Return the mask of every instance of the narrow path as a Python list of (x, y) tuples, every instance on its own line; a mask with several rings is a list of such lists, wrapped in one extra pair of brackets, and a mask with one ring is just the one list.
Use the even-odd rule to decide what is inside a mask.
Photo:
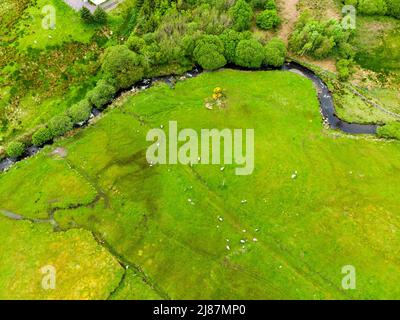
[(279, 0), (278, 3), (278, 9), (279, 7), (281, 17), (283, 17), (284, 23), (282, 23), (282, 26), (279, 32), (279, 37), (283, 39), (287, 45), (288, 39), (290, 35), (299, 16), (299, 13), (297, 9), (297, 5), (299, 1), (300, 0)]

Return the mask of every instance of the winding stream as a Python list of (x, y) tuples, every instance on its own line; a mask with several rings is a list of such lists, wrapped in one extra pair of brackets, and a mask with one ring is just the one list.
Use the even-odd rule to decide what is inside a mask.
[[(317, 90), (321, 114), (324, 120), (329, 126), (330, 128), (352, 134), (376, 134), (377, 125), (350, 123), (337, 118), (332, 95), (327, 86), (313, 71), (295, 62), (287, 62), (280, 70), (293, 72), (309, 79), (313, 82)], [(129, 91), (145, 90), (152, 86), (152, 83), (162, 81), (173, 87), (176, 81), (181, 81), (188, 78), (192, 78), (202, 73), (197, 67), (181, 76), (177, 76), (173, 75), (169, 76), (157, 77), (149, 79), (144, 79), (135, 84)], [(15, 163), (19, 161), (34, 155), (42, 149), (31, 145), (26, 150), (23, 156), (18, 159), (6, 158), (0, 162), (0, 172), (7, 170)], [(101, 114), (99, 110), (93, 108), (91, 115), (91, 119)], [(91, 121), (89, 120), (77, 126), (78, 127), (85, 127)], [(122, 91), (116, 98), (117, 98), (128, 91)], [(255, 71), (266, 71), (272, 69), (259, 69)], [(242, 68), (233, 67), (231, 68), (243, 70)]]

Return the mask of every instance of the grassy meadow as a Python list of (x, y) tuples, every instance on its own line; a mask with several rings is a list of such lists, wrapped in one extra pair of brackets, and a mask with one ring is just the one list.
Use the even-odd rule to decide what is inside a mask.
[[(395, 298), (399, 296), (400, 264), (398, 259), (400, 223), (398, 193), (400, 162), (400, 143), (346, 135), (325, 129), (322, 125), (315, 88), (310, 81), (290, 72), (250, 72), (222, 70), (204, 73), (196, 78), (180, 82), (172, 89), (163, 84), (127, 97), (120, 106), (108, 110), (96, 123), (72, 136), (47, 147), (34, 157), (16, 164), (10, 171), (0, 176), (0, 209), (31, 218), (45, 218), (51, 212), (62, 230), (52, 234), (45, 225), (36, 225), (23, 221), (0, 220), (0, 230), (9, 232), (11, 223), (24, 228), (39, 229), (26, 234), (26, 239), (41, 237), (42, 231), (49, 235), (42, 240), (49, 246), (56, 237), (58, 246), (66, 254), (85, 241), (92, 243), (87, 250), (101, 250), (89, 238), (89, 230), (103, 247), (127, 268), (120, 281), (116, 280), (122, 272), (113, 262), (94, 263), (87, 276), (90, 281), (74, 287), (78, 273), (66, 267), (63, 277), (71, 281), (68, 288), (62, 286), (51, 293), (37, 297), (115, 298), (140, 299), (153, 298), (172, 299), (370, 299)], [(251, 176), (235, 176), (235, 165), (148, 165), (145, 155), (149, 144), (145, 138), (149, 128), (168, 128), (169, 120), (177, 120), (179, 129), (226, 128), (255, 128), (255, 170)], [(14, 278), (7, 272), (0, 272), (0, 283), (5, 283), (12, 297), (32, 297), (30, 289), (13, 291), (31, 280), (38, 267), (27, 260), (18, 265), (29, 270), (18, 278), (17, 284), (11, 285)], [(203, 104), (217, 86), (222, 87), (227, 97), (227, 107), (207, 110)], [(357, 272), (357, 290), (342, 290), (342, 270), (344, 265), (353, 265)], [(50, 264), (57, 260), (59, 251), (34, 247), (42, 251), (40, 263)], [(32, 241), (18, 241), (19, 250), (30, 250)], [(15, 262), (12, 257), (2, 264), (2, 270), (11, 270)], [(66, 157), (54, 156), (52, 151), (57, 147), (65, 149)], [(102, 278), (90, 278), (94, 271)], [(76, 241), (67, 241), (72, 234), (76, 236)], [(99, 256), (92, 254), (91, 258), (98, 262)]]

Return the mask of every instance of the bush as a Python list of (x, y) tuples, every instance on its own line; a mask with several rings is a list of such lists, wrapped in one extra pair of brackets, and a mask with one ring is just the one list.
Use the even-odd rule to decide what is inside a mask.
[(129, 37), (126, 43), (127, 47), (131, 50), (137, 53), (140, 53), (143, 48), (144, 48), (146, 44), (144, 40), (140, 37), (132, 33)]
[(71, 119), (73, 123), (77, 124), (85, 121), (89, 119), (91, 110), (91, 106), (88, 100), (85, 99), (70, 107), (68, 111), (68, 115)]
[(49, 128), (45, 127), (41, 127), (43, 128), (39, 128), (33, 135), (32, 138), (32, 143), (36, 146), (41, 146), (52, 139), (53, 137), (51, 132)]
[(267, 43), (265, 47), (265, 51), (264, 64), (276, 67), (280, 67), (284, 64), (286, 55), (286, 48), (285, 44), (281, 39), (277, 38), (273, 38)]
[(388, 14), (389, 14), (398, 19), (400, 19), (400, 1), (398, 0), (386, 0), (388, 11), (387, 9)]
[(387, 11), (387, 6), (385, 2), (385, 0), (359, 0), (358, 5), (358, 9), (360, 13), (367, 15), (385, 15)]
[(350, 35), (350, 33), (344, 30), (339, 22), (335, 20), (324, 21), (324, 22), (314, 20), (310, 20), (306, 15), (301, 16), (297, 25), (289, 40), (289, 46), (293, 52), (299, 55), (309, 55), (315, 58), (320, 59), (334, 55), (338, 55), (342, 52), (347, 54), (348, 47), (344, 48), (344, 46), (348, 46), (348, 42)]
[(89, 92), (87, 96), (90, 103), (94, 105), (96, 108), (101, 109), (108, 103), (111, 101), (116, 91), (116, 89), (110, 84), (107, 81), (103, 80), (99, 80), (95, 88)]
[(236, 50), (236, 54), (235, 63), (240, 66), (250, 68), (259, 68), (264, 60), (264, 49), (262, 45), (258, 41), (254, 39), (247, 40), (241, 40), (238, 44)]
[(24, 148), (25, 148), (23, 143), (14, 141), (16, 142), (12, 142), (7, 146), (6, 151), (7, 155), (12, 158), (16, 158), (21, 156), (24, 152)]
[(198, 40), (195, 48), (193, 53), (195, 61), (203, 68), (208, 70), (212, 70), (220, 68), (224, 66), (227, 61), (223, 55), (224, 51), (224, 46), (222, 40), (217, 36), (211, 35), (207, 35)]
[(253, 13), (251, 6), (244, 0), (237, 0), (234, 6), (231, 8), (230, 13), (233, 19), (233, 22), (235, 30), (240, 31), (246, 30), (249, 29)]
[(273, 10), (267, 9), (262, 12), (258, 15), (256, 19), (256, 23), (258, 27), (264, 30), (269, 30), (274, 28), (280, 24), (280, 19), (278, 14), (276, 10), (274, 8)]
[(89, 9), (83, 6), (79, 11), (81, 19), (86, 22), (89, 23), (93, 21), (93, 16)]
[(380, 137), (390, 139), (395, 139), (400, 140), (400, 122), (393, 122), (377, 128), (377, 135)]
[(64, 115), (60, 115), (53, 117), (49, 122), (49, 128), (51, 133), (54, 138), (57, 137), (64, 135), (66, 132), (70, 131), (73, 127), (72, 121), (71, 120), (68, 116)]
[(267, 0), (265, 5), (265, 9), (270, 10), (276, 10), (277, 8), (275, 0)]
[(103, 58), (102, 67), (102, 71), (107, 81), (113, 85), (117, 89), (124, 88), (128, 88), (136, 82), (142, 79), (144, 70), (141, 64), (140, 57), (136, 54), (123, 45), (116, 45), (108, 48), (105, 53)]
[(338, 73), (339, 79), (344, 81), (348, 79), (350, 76), (350, 69), (352, 62), (351, 60), (343, 59), (337, 61), (336, 65)]
[(104, 9), (99, 6), (98, 5), (93, 14), (93, 21), (100, 24), (105, 24), (107, 21), (107, 14)]
[(237, 45), (241, 40), (250, 39), (251, 37), (251, 33), (249, 32), (245, 32), (241, 33), (231, 29), (226, 29), (220, 36), (221, 41), (223, 42), (224, 48), (224, 55), (226, 59), (229, 63), (234, 63), (236, 54), (236, 49)]

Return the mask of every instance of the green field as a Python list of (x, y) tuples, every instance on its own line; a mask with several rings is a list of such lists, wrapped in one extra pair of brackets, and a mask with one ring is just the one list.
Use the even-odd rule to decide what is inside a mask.
[[(400, 144), (371, 138), (346, 136), (323, 128), (315, 89), (309, 80), (288, 72), (248, 72), (222, 70), (177, 83), (175, 90), (160, 84), (144, 92), (129, 96), (122, 105), (111, 109), (93, 125), (71, 137), (46, 148), (37, 156), (19, 163), (0, 177), (0, 209), (33, 218), (45, 218), (51, 211), (64, 232), (48, 234), (47, 241), (75, 232), (85, 234), (85, 229), (96, 235), (105, 249), (128, 268), (120, 284), (112, 276), (93, 279), (96, 290), (89, 283), (73, 291), (76, 274), (69, 270), (62, 274), (72, 282), (68, 288), (61, 287), (52, 294), (62, 298), (105, 298), (112, 291), (110, 298), (239, 299), (311, 299), (396, 298), (399, 294), (400, 271), (398, 234), (400, 225), (398, 187), (400, 176)], [(170, 120), (177, 120), (179, 128), (255, 128), (255, 170), (251, 176), (236, 176), (235, 165), (198, 165), (191, 166), (177, 165), (150, 166), (146, 160), (146, 133), (152, 128), (167, 127)], [(227, 108), (208, 110), (204, 106), (204, 101), (218, 85), (227, 95)], [(343, 290), (341, 268), (352, 264), (357, 270), (357, 290)], [(46, 253), (44, 261), (58, 258), (58, 250), (45, 250), (37, 243), (20, 241), (20, 250), (40, 250)], [(21, 283), (29, 282), (37, 267), (21, 259), (18, 267), (29, 269), (19, 277)], [(33, 297), (29, 287), (26, 292), (7, 285), (8, 297)], [(58, 242), (67, 253), (82, 240)], [(0, 283), (11, 283), (13, 278), (8, 272), (0, 272)], [(63, 147), (67, 153), (64, 158), (50, 154), (55, 147)], [(0, 223), (1, 234), (10, 229), (10, 221), (2, 219)], [(15, 262), (12, 258), (4, 260), (1, 269), (10, 270)], [(12, 221), (15, 225), (28, 223), (23, 221)]]

